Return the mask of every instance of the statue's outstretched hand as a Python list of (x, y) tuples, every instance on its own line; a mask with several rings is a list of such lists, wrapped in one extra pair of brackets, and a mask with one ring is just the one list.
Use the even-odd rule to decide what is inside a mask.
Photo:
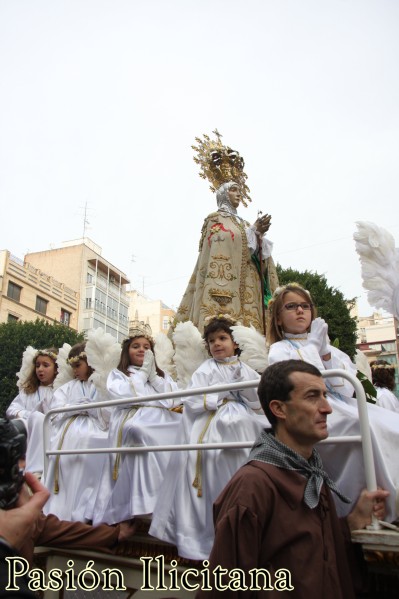
[(260, 235), (262, 235), (268, 231), (270, 227), (271, 223), (271, 215), (265, 214), (260, 217), (256, 220), (254, 224), (256, 229), (256, 232)]

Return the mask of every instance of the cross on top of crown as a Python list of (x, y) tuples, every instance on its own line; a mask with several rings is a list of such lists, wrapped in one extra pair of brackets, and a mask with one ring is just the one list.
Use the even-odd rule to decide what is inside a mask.
[(218, 138), (218, 141), (220, 142), (222, 136), (218, 131), (216, 127), (214, 131), (211, 132)]

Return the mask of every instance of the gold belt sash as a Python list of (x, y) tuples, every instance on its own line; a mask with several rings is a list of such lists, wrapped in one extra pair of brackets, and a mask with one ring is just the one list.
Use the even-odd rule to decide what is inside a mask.
[[(64, 428), (60, 441), (58, 445), (57, 450), (61, 450), (63, 445), (64, 440), (67, 432), (72, 423), (80, 416), (80, 414), (76, 414), (69, 419)], [(55, 463), (54, 486), (54, 494), (59, 494), (59, 469), (60, 457), (59, 453), (56, 457)]]
[[(137, 409), (144, 407), (152, 408), (165, 409), (169, 409), (162, 406), (158, 406), (142, 404), (137, 404), (130, 409), (124, 417), (119, 427), (117, 435), (117, 443), (116, 447), (121, 447), (122, 445), (123, 427), (129, 418), (133, 416)], [(115, 482), (118, 478), (121, 458), (121, 454), (119, 452), (116, 456), (113, 469), (113, 475), (112, 477)]]
[[(197, 497), (202, 497), (202, 450), (197, 450), (195, 477), (193, 481), (192, 486), (197, 489)], [(237, 401), (233, 399), (224, 398), (221, 406), (211, 413), (209, 415), (202, 431), (198, 439), (197, 443), (202, 443), (205, 435), (209, 427), (211, 422), (215, 416), (218, 410), (224, 406), (230, 401)]]

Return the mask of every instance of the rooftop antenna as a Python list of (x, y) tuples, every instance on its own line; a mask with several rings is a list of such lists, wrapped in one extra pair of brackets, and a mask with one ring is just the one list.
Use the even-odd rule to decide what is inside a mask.
[(142, 275), (142, 293), (143, 297), (145, 293), (145, 279), (148, 278)]
[(132, 252), (130, 262), (131, 263), (130, 270), (130, 290), (131, 292), (133, 288), (134, 289), (132, 282), (133, 278), (133, 265), (136, 261), (136, 256)]
[(83, 229), (83, 238), (87, 237), (86, 236), (86, 226), (90, 224), (87, 218), (87, 200), (85, 203), (84, 212)]

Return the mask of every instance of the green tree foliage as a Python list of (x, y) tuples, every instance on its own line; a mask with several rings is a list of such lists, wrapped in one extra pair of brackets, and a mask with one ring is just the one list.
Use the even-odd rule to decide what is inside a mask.
[(328, 323), (329, 331), (329, 336), (332, 343), (348, 355), (353, 359), (356, 349), (356, 330), (357, 326), (356, 319), (350, 316), (350, 310), (355, 303), (355, 299), (345, 299), (341, 291), (328, 285), (325, 276), (307, 271), (301, 272), (291, 269), (284, 269), (278, 264), (277, 269), (280, 284), (283, 285), (294, 282), (299, 284), (309, 291), (317, 308), (317, 314), (321, 317)]
[(18, 394), (18, 389), (16, 385), (17, 379), (16, 374), (20, 369), (22, 361), (22, 355), (27, 346), (31, 345), (36, 348), (61, 347), (64, 343), (68, 343), (72, 345), (84, 339), (83, 335), (61, 324), (57, 323), (52, 324), (42, 319), (38, 319), (34, 322), (27, 321), (25, 322), (20, 321), (10, 322), (0, 324), (0, 416), (4, 416), (6, 410), (10, 402)]

